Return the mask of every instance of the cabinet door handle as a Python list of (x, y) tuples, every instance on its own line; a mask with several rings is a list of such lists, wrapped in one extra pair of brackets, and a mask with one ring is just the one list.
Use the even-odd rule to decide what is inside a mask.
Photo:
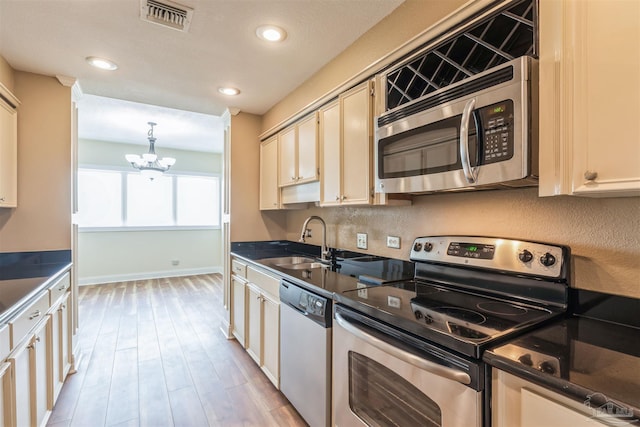
[(37, 311), (31, 314), (29, 318), (29, 320), (32, 320), (40, 316), (42, 311), (38, 310)]
[(340, 200), (340, 196), (336, 195), (335, 200), (338, 201)]
[(587, 170), (584, 174), (584, 178), (589, 181), (593, 181), (593, 180), (597, 179), (598, 173), (594, 171), (591, 171)]

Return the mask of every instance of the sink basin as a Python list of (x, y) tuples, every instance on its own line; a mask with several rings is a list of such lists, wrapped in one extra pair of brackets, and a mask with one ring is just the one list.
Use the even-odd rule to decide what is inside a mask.
[(303, 270), (317, 268), (324, 266), (321, 262), (317, 262), (315, 258), (300, 256), (286, 256), (288, 257), (268, 258), (259, 260), (260, 263), (277, 267), (284, 269), (295, 270)]
[(302, 263), (282, 264), (277, 264), (275, 265), (283, 269), (299, 270), (303, 270), (322, 267), (326, 265), (319, 262), (306, 262)]
[(271, 258), (262, 259), (258, 261), (263, 264), (281, 266), (282, 264), (287, 265), (307, 264), (315, 262), (315, 258), (300, 256), (289, 256), (285, 257)]

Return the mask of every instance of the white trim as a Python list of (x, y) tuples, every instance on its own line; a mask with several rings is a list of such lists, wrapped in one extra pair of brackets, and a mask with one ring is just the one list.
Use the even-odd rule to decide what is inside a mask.
[(96, 276), (78, 279), (78, 285), (81, 286), (119, 282), (163, 278), (187, 276), (205, 274), (213, 274), (217, 273), (222, 274), (222, 269), (221, 265), (216, 267), (208, 267), (188, 269), (173, 270), (149, 272), (129, 274), (125, 274), (106, 276)]
[(203, 226), (190, 225), (184, 226), (169, 225), (165, 226), (118, 226), (108, 227), (110, 226), (102, 227), (79, 227), (79, 232), (128, 232), (151, 231), (182, 231), (205, 230), (217, 230), (221, 229), (221, 225), (201, 225)]

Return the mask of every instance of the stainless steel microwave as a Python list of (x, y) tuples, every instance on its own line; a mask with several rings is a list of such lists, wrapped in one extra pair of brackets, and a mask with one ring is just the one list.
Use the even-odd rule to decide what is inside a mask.
[(525, 56), (513, 60), (436, 91), (397, 108), (387, 111), (376, 118), (375, 158), (376, 168), (376, 191), (383, 193), (419, 193), (530, 186), (537, 186), (538, 164), (537, 123), (537, 60)]

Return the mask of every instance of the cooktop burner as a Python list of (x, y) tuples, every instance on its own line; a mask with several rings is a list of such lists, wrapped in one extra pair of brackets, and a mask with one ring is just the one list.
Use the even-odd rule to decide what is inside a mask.
[(477, 308), (485, 312), (499, 315), (514, 316), (525, 314), (528, 310), (527, 308), (518, 306), (512, 304), (501, 302), (484, 302), (477, 304)]

